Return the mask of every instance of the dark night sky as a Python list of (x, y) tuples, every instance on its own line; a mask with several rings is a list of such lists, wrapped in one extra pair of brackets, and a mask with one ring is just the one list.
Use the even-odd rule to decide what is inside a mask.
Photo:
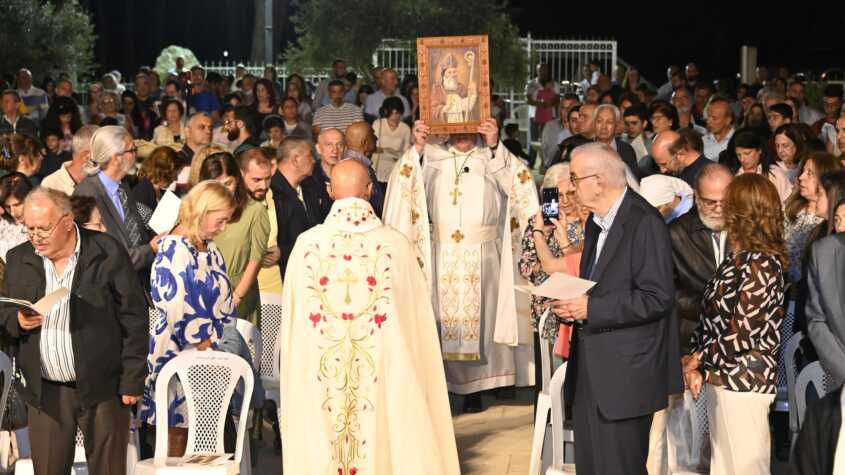
[[(530, 31), (535, 38), (565, 39), (572, 38), (615, 38), (619, 43), (619, 57), (639, 68), (654, 83), (663, 83), (667, 64), (696, 61), (705, 74), (714, 77), (731, 77), (739, 70), (739, 50), (742, 43), (757, 46), (760, 64), (787, 65), (793, 70), (812, 68), (817, 70), (845, 63), (840, 59), (845, 52), (841, 37), (845, 6), (833, 6), (800, 8), (796, 5), (782, 6), (737, 5), (744, 2), (732, 2), (728, 8), (712, 7), (708, 10), (689, 2), (682, 8), (646, 7), (640, 2), (622, 3), (639, 8), (617, 8), (613, 13), (603, 12), (592, 2), (558, 2), (556, 6), (547, 0), (511, 0), (507, 11), (523, 35)], [(159, 51), (170, 43), (189, 46), (202, 60), (221, 59), (222, 50), (228, 50), (232, 59), (248, 58), (253, 16), (252, 2), (245, 0), (82, 0), (83, 4), (94, 13), (97, 33), (96, 59), (104, 71), (119, 67), (125, 74), (143, 64), (153, 64)], [(294, 33), (287, 31), (283, 35), (291, 39)]]

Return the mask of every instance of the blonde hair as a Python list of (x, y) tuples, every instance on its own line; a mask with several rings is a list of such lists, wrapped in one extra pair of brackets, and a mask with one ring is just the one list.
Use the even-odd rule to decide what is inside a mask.
[(225, 186), (215, 180), (206, 180), (195, 185), (182, 200), (179, 211), (179, 223), (185, 230), (185, 237), (195, 246), (199, 245), (202, 241), (200, 234), (201, 223), (209, 213), (227, 210), (234, 210), (237, 205), (233, 196)]
[(195, 154), (192, 159), (189, 177), (189, 186), (193, 186), (200, 182), (200, 173), (202, 165), (206, 158), (211, 155), (217, 153), (226, 152), (227, 150), (221, 146), (216, 144), (211, 144), (201, 148), (195, 152)]

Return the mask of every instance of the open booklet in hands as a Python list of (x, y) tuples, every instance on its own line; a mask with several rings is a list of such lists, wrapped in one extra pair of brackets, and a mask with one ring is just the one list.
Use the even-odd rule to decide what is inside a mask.
[(33, 303), (25, 300), (0, 297), (0, 303), (5, 303), (26, 308), (40, 315), (44, 316), (48, 315), (55, 305), (59, 303), (64, 298), (71, 294), (67, 288), (62, 287), (51, 293), (45, 296), (37, 302)]

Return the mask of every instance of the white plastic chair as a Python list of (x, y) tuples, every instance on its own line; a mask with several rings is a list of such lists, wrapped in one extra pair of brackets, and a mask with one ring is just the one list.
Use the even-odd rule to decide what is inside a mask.
[[(575, 441), (571, 431), (565, 431), (563, 420), (563, 403), (561, 394), (565, 373), (566, 363), (557, 369), (552, 377), (552, 365), (551, 342), (540, 334), (540, 339), (542, 374), (542, 388), (537, 398), (535, 419), (531, 453), (529, 475), (540, 475), (542, 468), (542, 460), (543, 448), (546, 441), (547, 422), (551, 413), (554, 451), (560, 450), (559, 459), (555, 458), (555, 463), (562, 467), (564, 460), (563, 451), (566, 440)], [(541, 317), (537, 327), (543, 329), (547, 319), (552, 318), (551, 311), (547, 310)], [(554, 419), (555, 404), (559, 404), (559, 410), (561, 411), (559, 425), (555, 428)]]
[[(155, 391), (156, 421), (168, 421), (168, 387), (171, 380), (178, 375), (184, 393), (188, 423), (188, 437), (185, 455), (202, 454), (224, 454), (224, 427), (227, 410), (238, 382), (243, 379), (244, 397), (246, 402), (254, 387), (253, 374), (249, 364), (237, 355), (216, 351), (192, 351), (184, 351), (165, 365), (157, 378)], [(191, 475), (196, 474), (219, 474), (234, 475), (242, 472), (249, 404), (244, 403), (238, 416), (237, 438), (234, 459), (220, 465), (179, 464), (179, 458), (168, 458), (168, 432), (164, 430), (156, 431), (155, 458), (138, 462), (134, 475), (169, 474)]]
[(262, 335), (257, 327), (247, 320), (237, 318), (235, 324), (237, 330), (244, 340), (249, 350), (252, 360), (253, 368), (259, 368), (262, 359), (263, 345)]
[(281, 295), (273, 293), (261, 293), (261, 321), (260, 328), (261, 338), (264, 346), (261, 355), (259, 371), (265, 391), (265, 399), (274, 401), (279, 418), (281, 417), (280, 402), (280, 353), (281, 349), (279, 344), (280, 338), (280, 329), (282, 322), (282, 302)]
[(789, 427), (792, 441), (797, 437), (799, 428), (795, 397), (796, 393), (795, 389), (798, 372), (796, 358), (801, 342), (804, 337), (803, 332), (797, 332), (788, 340), (783, 348), (782, 355), (783, 363), (785, 368), (787, 384), (787, 395), (789, 415)]
[(562, 394), (568, 363), (564, 363), (556, 369), (550, 381), (549, 390), (551, 398), (551, 416), (553, 451), (553, 459), (552, 464), (547, 470), (545, 475), (557, 475), (572, 474), (576, 473), (575, 463), (565, 463), (565, 448), (567, 444), (574, 444), (574, 435), (573, 431), (565, 426), (565, 413), (564, 402)]

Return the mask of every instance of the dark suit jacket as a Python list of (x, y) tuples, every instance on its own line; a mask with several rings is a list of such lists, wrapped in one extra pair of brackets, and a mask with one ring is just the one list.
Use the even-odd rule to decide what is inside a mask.
[[(714, 275), (716, 271), (715, 257), (712, 238), (712, 231), (703, 224), (695, 207), (669, 225), (674, 266), (676, 312), (680, 320), (680, 341), (683, 354), (690, 351), (690, 339), (700, 319), (701, 311), (701, 300), (705, 286)], [(730, 245), (725, 243), (726, 252), (730, 250)]]
[(806, 409), (804, 421), (799, 435), (794, 445), (791, 459), (792, 475), (833, 475), (833, 471), (838, 439), (842, 422), (841, 398), (842, 386), (826, 395), (821, 399), (810, 403)]
[[(668, 395), (683, 392), (678, 335), (678, 322), (673, 312), (674, 290), (672, 279), (672, 257), (668, 231), (660, 214), (641, 197), (630, 189), (626, 193), (591, 275), (596, 284), (589, 294), (587, 319), (580, 330), (582, 336), (574, 338), (565, 386), (565, 398), (573, 402), (579, 368), (583, 365), (589, 373), (591, 388), (603, 416), (611, 420), (617, 420), (647, 415), (667, 407)], [(584, 250), (581, 260), (581, 276), (589, 279), (589, 265), (594, 259), (600, 228), (592, 221), (592, 214), (587, 221)], [(579, 361), (578, 346), (584, 344), (585, 361)]]
[(845, 268), (845, 234), (834, 234), (813, 243), (810, 254), (809, 263), (806, 267), (806, 303), (804, 307), (807, 325), (807, 331), (824, 369), (839, 382), (845, 381), (845, 306), (845, 278), (842, 273)]
[(632, 146), (619, 137), (615, 137), (615, 143), (617, 152), (628, 167), (635, 178), (638, 183), (641, 178), (641, 173), (636, 154)]
[[(143, 293), (124, 247), (110, 235), (80, 229), (81, 245), (70, 296), (70, 326), (78, 389), (83, 406), (89, 407), (119, 395), (142, 395), (147, 374), (148, 318), (147, 308)], [(7, 333), (20, 344), (20, 348), (17, 360), (26, 382), (21, 394), (26, 403), (42, 408), (41, 391), (40, 328), (27, 332), (18, 327), (17, 307), (2, 305), (0, 309), (0, 319)], [(43, 259), (37, 255), (28, 241), (8, 251), (7, 259), (8, 269), (14, 269), (14, 277), (6, 280), (2, 295), (35, 302), (44, 296), (46, 283)]]
[(283, 277), (292, 250), (297, 238), (301, 233), (322, 222), (320, 212), (319, 194), (315, 188), (317, 184), (308, 177), (301, 184), (305, 205), (300, 201), (296, 191), (278, 170), (272, 177), (271, 182), (278, 226), (278, 234), (277, 241), (281, 254), (279, 265)]
[(144, 286), (149, 288), (149, 273), (155, 254), (148, 243), (154, 236), (143, 226), (144, 222), (137, 210), (137, 205), (132, 192), (126, 184), (121, 184), (128, 197), (129, 212), (135, 214), (137, 220), (140, 225), (141, 242), (134, 245), (130, 242), (120, 215), (99, 178), (95, 175), (91, 175), (82, 180), (74, 191), (74, 195), (94, 197), (108, 234), (117, 239), (127, 250), (134, 268), (138, 272)]

